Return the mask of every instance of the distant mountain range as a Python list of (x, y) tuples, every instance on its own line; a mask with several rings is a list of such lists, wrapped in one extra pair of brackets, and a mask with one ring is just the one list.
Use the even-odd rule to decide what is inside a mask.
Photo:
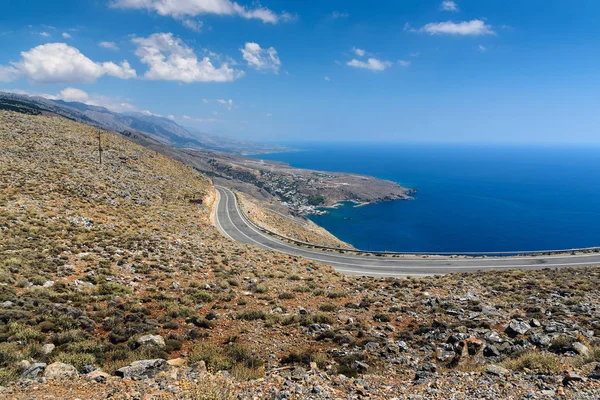
[(117, 113), (103, 107), (94, 106), (78, 102), (68, 102), (60, 100), (52, 100), (42, 97), (0, 92), (0, 109), (15, 111), (34, 115), (43, 114), (55, 114), (73, 120), (106, 129), (128, 134), (141, 133), (160, 143), (179, 148), (184, 148), (222, 152), (243, 155), (259, 154), (286, 151), (292, 150), (284, 146), (269, 145), (198, 132), (192, 132), (170, 119), (138, 112), (126, 113)]

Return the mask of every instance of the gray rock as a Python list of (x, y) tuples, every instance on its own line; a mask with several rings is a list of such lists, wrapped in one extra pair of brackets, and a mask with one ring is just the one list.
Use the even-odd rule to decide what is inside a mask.
[(44, 288), (49, 288), (53, 286), (55, 282), (51, 280), (49, 280), (45, 282), (42, 286)]
[(159, 335), (145, 335), (140, 337), (139, 337), (136, 342), (141, 346), (148, 347), (165, 348), (166, 346), (164, 339)]
[(484, 351), (483, 353), (485, 357), (495, 357), (500, 356), (500, 351), (493, 345), (489, 344), (485, 346)]
[(577, 374), (571, 372), (567, 372), (569, 373), (566, 373), (563, 379), (563, 385), (565, 386), (569, 385), (570, 382), (577, 382), (584, 381), (585, 378)]
[(531, 343), (539, 347), (548, 347), (551, 343), (551, 339), (549, 335), (531, 334), (530, 339)]
[(580, 355), (585, 356), (583, 357), (591, 355), (590, 354), (590, 349), (586, 346), (583, 344), (579, 342), (576, 342), (572, 344), (572, 346), (573, 350)]
[(13, 306), (14, 304), (14, 303), (10, 301), (6, 301), (1, 304), (2, 308), (9, 308)]
[(48, 355), (49, 354), (55, 349), (55, 345), (51, 343), (49, 343), (42, 346), (42, 351), (44, 355)]
[(47, 365), (46, 363), (34, 363), (22, 373), (19, 379), (20, 380), (36, 379), (45, 369)]
[(27, 360), (21, 360), (15, 364), (18, 370), (23, 371), (27, 370), (30, 366), (31, 368), (31, 362)]
[(166, 360), (162, 359), (155, 359), (151, 360), (144, 360), (136, 361), (132, 363), (128, 366), (121, 368), (115, 372), (116, 375), (124, 378), (129, 377), (133, 379), (140, 379), (151, 378), (155, 376), (159, 372), (166, 368)]
[(508, 325), (505, 329), (505, 333), (511, 337), (515, 337), (518, 335), (523, 335), (527, 333), (531, 328), (531, 326), (527, 323), (522, 321), (512, 320), (511, 320)]
[(486, 372), (493, 375), (500, 376), (505, 376), (509, 374), (510, 372), (509, 370), (503, 367), (497, 365), (491, 364), (486, 367)]
[(598, 380), (600, 380), (600, 363), (596, 363), (596, 366), (594, 370), (589, 374), (588, 378)]
[(65, 364), (60, 362), (56, 362), (47, 366), (44, 372), (44, 377), (46, 378), (59, 380), (62, 379), (66, 379), (74, 377), (78, 375), (75, 367), (69, 364)]

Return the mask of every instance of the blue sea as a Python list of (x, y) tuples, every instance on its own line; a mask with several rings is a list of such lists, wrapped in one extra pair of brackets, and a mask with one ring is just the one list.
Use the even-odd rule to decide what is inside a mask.
[(386, 202), (357, 208), (350, 204), (331, 210), (324, 216), (310, 216), (312, 220), (343, 240), (362, 250), (413, 251), (437, 252), (542, 250), (600, 246), (600, 146), (513, 146), (396, 144), (392, 145), (306, 144), (299, 146), (303, 151), (255, 156), (261, 159), (284, 161), (295, 167), (364, 174), (390, 180), (417, 190), (414, 200)]

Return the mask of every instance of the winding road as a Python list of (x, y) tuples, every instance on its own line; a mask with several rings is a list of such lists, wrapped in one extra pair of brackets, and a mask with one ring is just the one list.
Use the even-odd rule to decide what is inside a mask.
[(591, 253), (551, 255), (487, 257), (459, 257), (441, 256), (403, 255), (399, 257), (383, 257), (335, 253), (316, 249), (307, 248), (288, 243), (262, 232), (248, 223), (243, 216), (237, 202), (235, 194), (228, 188), (217, 186), (219, 197), (215, 217), (217, 228), (228, 238), (238, 242), (258, 246), (265, 249), (302, 257), (332, 266), (338, 271), (348, 274), (352, 274), (379, 277), (414, 276), (422, 275), (443, 274), (453, 272), (471, 272), (481, 270), (504, 269), (516, 268), (525, 269), (558, 268), (562, 267), (600, 265), (600, 253)]

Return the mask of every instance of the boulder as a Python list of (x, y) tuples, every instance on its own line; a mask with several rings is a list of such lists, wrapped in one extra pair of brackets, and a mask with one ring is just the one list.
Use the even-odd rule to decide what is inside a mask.
[(25, 380), (34, 379), (38, 377), (45, 369), (47, 365), (46, 363), (34, 363), (22, 373), (19, 379), (20, 380)]
[(567, 372), (564, 377), (562, 382), (564, 386), (568, 386), (571, 382), (578, 382), (583, 381), (586, 379), (585, 378), (579, 375), (572, 372)]
[(169, 366), (176, 367), (181, 367), (185, 365), (186, 365), (187, 362), (186, 359), (182, 358), (174, 358), (176, 359), (171, 359), (167, 361), (167, 363)]
[(165, 359), (153, 359), (151, 360), (144, 360), (136, 361), (132, 363), (128, 366), (118, 369), (115, 373), (117, 376), (125, 378), (128, 377), (134, 379), (138, 379), (153, 378), (159, 372), (165, 369), (167, 364)]
[(55, 362), (47, 366), (44, 373), (44, 377), (50, 379), (56, 379), (56, 380), (72, 378), (78, 375), (76, 370), (74, 366), (67, 364), (59, 362)]
[(86, 379), (94, 381), (100, 383), (104, 383), (109, 377), (109, 375), (101, 370), (100, 369), (96, 369), (85, 376)]
[(573, 349), (576, 353), (585, 357), (590, 355), (590, 349), (586, 346), (583, 344), (579, 342), (576, 342), (572, 344), (572, 347)]
[(165, 348), (166, 347), (165, 340), (159, 335), (145, 335), (140, 337), (139, 337), (136, 342), (141, 346), (150, 347)]
[(493, 375), (500, 376), (505, 376), (509, 374), (510, 372), (509, 370), (503, 367), (497, 365), (491, 364), (486, 367), (486, 372)]
[(49, 343), (42, 346), (42, 351), (44, 355), (48, 355), (49, 354), (55, 349), (55, 345), (51, 343)]
[(508, 325), (505, 329), (505, 333), (511, 337), (515, 337), (518, 335), (523, 335), (527, 333), (531, 328), (531, 326), (527, 323), (522, 321), (512, 320), (511, 320)]

